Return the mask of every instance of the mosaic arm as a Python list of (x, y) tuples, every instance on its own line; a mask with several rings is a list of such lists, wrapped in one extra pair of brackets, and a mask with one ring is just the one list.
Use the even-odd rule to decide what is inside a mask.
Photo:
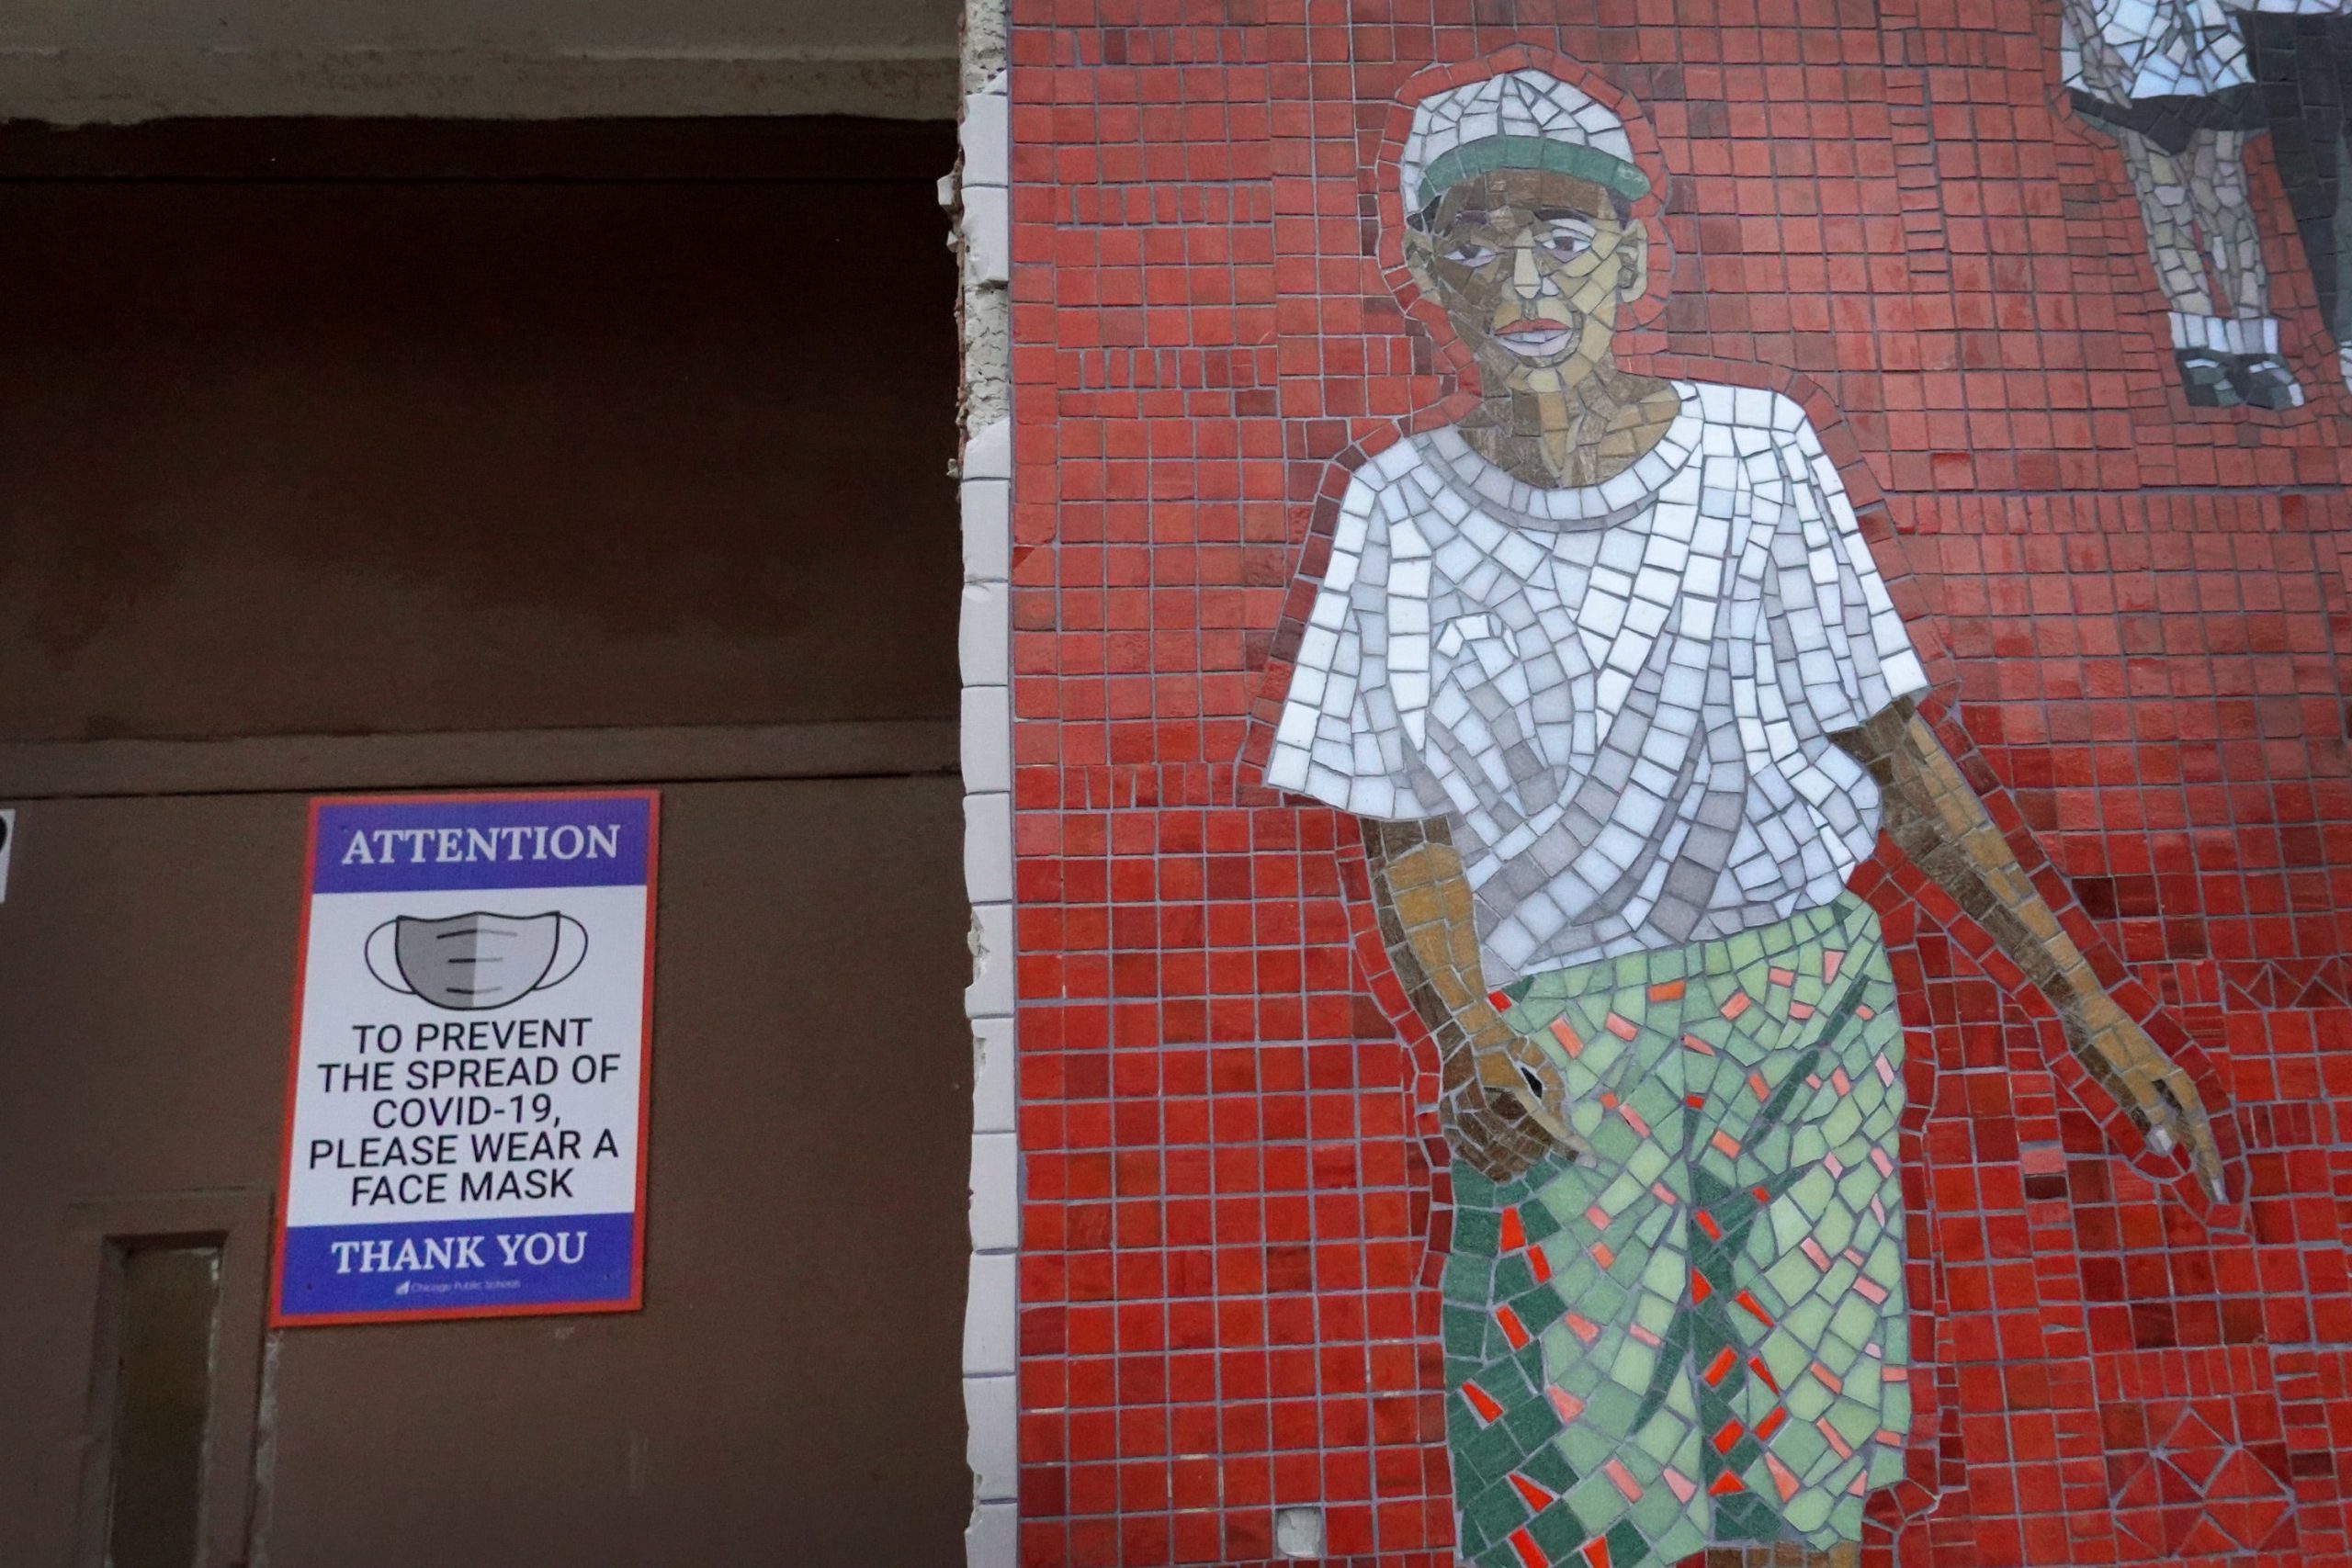
[(1920, 870), (1957, 900), (2057, 1010), (2073, 1053), (2120, 1104), (2159, 1154), (2183, 1144), (2199, 1179), (2217, 1202), (2226, 1197), (2223, 1170), (2206, 1110), (2190, 1078), (2112, 998), (2033, 885), (1960, 768), (1907, 697), (1887, 707), (1863, 727), (1830, 738), (1871, 772), (1882, 789), (1887, 833)]
[(1444, 820), (1385, 822), (1366, 818), (1363, 828), (1381, 936), (1409, 1001), (1435, 1040), (1441, 1055), (1441, 1121), (1452, 1148), (1493, 1180), (1510, 1179), (1550, 1152), (1583, 1153), (1582, 1145), (1566, 1125), (1566, 1088), (1540, 1048), (1513, 1032), (1487, 998), (1475, 928), (1473, 894)]

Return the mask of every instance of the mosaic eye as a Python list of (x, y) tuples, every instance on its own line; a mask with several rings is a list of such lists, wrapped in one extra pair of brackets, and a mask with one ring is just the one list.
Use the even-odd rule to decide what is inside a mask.
[(1564, 222), (1552, 224), (1543, 234), (1539, 242), (1547, 252), (1557, 260), (1571, 261), (1591, 250), (1598, 235), (1591, 226), (1576, 222)]
[(1476, 242), (1464, 242), (1444, 252), (1445, 259), (1462, 266), (1474, 269), (1484, 266), (1493, 260), (1498, 253), (1494, 247)]

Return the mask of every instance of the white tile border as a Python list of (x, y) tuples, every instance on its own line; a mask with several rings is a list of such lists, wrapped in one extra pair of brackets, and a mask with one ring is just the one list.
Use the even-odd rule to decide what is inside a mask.
[[(963, 687), (961, 751), (966, 795), (965, 874), (972, 912), (973, 978), (965, 997), (974, 1045), (974, 1133), (969, 1180), (971, 1255), (963, 1359), (968, 1461), (974, 1479), (974, 1508), (966, 1536), (967, 1568), (1013, 1568), (1017, 1552), (1017, 1277), (1021, 1191), (1014, 1077), (1013, 885), (1010, 682), (1011, 421), (1001, 417), (970, 430), (959, 467), (964, 573), (958, 646)], [(945, 187), (958, 205), (957, 236), (967, 321), (966, 410), (1000, 407), (1010, 366), (980, 363), (969, 324), (976, 315), (1001, 316), (1009, 272), (1009, 101), (1006, 73), (1000, 69), (964, 101), (959, 175)], [(987, 30), (967, 20), (967, 51), (974, 51)]]

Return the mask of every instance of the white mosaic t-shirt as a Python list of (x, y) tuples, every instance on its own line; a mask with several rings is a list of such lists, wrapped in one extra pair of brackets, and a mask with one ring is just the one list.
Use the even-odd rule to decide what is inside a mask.
[(1482, 458), (1451, 428), (1406, 439), (1363, 466), (1349, 487), (1266, 772), (1268, 782), (1367, 818), (1448, 819), (1474, 891), (1487, 985), (1623, 952), (1672, 948), (1766, 924), (1834, 899), (1877, 837), (1879, 793), (1865, 771), (1828, 739), (1927, 684), (1833, 467), (1799, 406), (1767, 391), (1677, 382), (1683, 407), (1656, 448), (1600, 487), (1551, 491), (1525, 485)]
[[(2270, 8), (2275, 0), (2085, 0), (2107, 51), (2121, 73), (2120, 80), (2105, 81), (2105, 70), (2085, 61), (2073, 6), (2062, 6), (2061, 70), (2065, 86), (2114, 101), (2171, 96), (2206, 96), (2252, 84), (2253, 76), (2238, 30), (2222, 6), (2243, 9)], [(2283, 8), (2301, 8), (2291, 0)]]

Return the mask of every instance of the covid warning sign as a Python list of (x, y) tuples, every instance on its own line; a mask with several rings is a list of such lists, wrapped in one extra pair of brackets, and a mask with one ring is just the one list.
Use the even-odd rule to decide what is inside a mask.
[(639, 1305), (658, 795), (641, 792), (320, 799), (313, 802), (272, 1312), (274, 1325), (630, 1310)]

